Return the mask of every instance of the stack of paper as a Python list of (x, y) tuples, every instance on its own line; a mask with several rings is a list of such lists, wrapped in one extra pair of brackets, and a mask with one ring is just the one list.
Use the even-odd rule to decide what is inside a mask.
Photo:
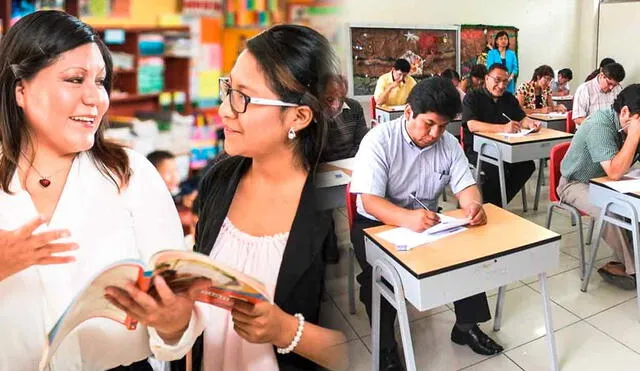
[(442, 222), (420, 233), (411, 230), (407, 228), (401, 227), (392, 229), (379, 233), (377, 236), (387, 241), (395, 246), (400, 251), (408, 251), (418, 246), (433, 242), (443, 238), (467, 230), (463, 226), (468, 224), (470, 220), (467, 218), (459, 219), (440, 214), (438, 214)]
[(521, 131), (517, 133), (502, 133), (501, 135), (508, 138), (517, 137), (523, 137), (533, 132), (533, 129), (521, 129)]

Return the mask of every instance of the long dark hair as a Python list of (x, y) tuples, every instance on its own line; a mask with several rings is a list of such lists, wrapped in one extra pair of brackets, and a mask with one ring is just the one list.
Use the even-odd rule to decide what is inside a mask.
[(279, 25), (272, 27), (247, 41), (247, 49), (256, 59), (260, 69), (265, 75), (268, 85), (283, 101), (308, 106), (313, 111), (313, 120), (308, 126), (298, 132), (294, 144), (296, 153), (306, 169), (314, 173), (318, 163), (325, 144), (327, 133), (327, 114), (321, 100), (328, 81), (328, 77), (336, 75), (338, 71), (337, 59), (327, 39), (315, 30), (304, 26), (292, 25)]
[[(17, 167), (22, 148), (22, 144), (30, 140), (29, 129), (22, 109), (17, 105), (15, 92), (16, 86), (20, 80), (30, 80), (40, 71), (55, 62), (62, 53), (88, 43), (95, 43), (101, 52), (106, 68), (106, 75), (104, 86), (108, 94), (111, 92), (113, 73), (112, 61), (109, 51), (92, 28), (78, 19), (62, 11), (38, 11), (21, 18), (7, 33), (0, 44), (0, 143), (1, 147), (0, 164), (0, 189), (10, 193), (9, 185)], [(128, 184), (131, 174), (127, 155), (122, 147), (105, 140), (104, 135), (108, 122), (105, 114), (95, 135), (94, 145), (89, 151), (95, 164), (102, 174), (113, 182), (119, 190)]]

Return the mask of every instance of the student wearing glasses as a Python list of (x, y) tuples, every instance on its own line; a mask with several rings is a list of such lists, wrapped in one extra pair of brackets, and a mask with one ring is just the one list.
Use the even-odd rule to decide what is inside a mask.
[(580, 85), (577, 89), (574, 95), (573, 110), (572, 116), (577, 126), (581, 125), (584, 120), (594, 112), (601, 109), (610, 107), (615, 99), (622, 89), (620, 84), (625, 77), (625, 71), (622, 65), (618, 63), (610, 63), (601, 67), (599, 74), (594, 78)]
[[(336, 74), (337, 64), (328, 41), (317, 32), (304, 26), (282, 25), (270, 28), (247, 42), (247, 47), (239, 56), (228, 78), (220, 80), (220, 115), (224, 124), (226, 157), (217, 162), (204, 174), (199, 191), (199, 218), (194, 249), (257, 279), (266, 285), (273, 301), (254, 304), (235, 300), (232, 312), (203, 303), (177, 305), (173, 314), (176, 331), (162, 332), (151, 329), (151, 349), (159, 360), (183, 359), (173, 363), (173, 369), (184, 370), (186, 366), (184, 356), (192, 348), (192, 370), (313, 370), (319, 366), (344, 370), (347, 357), (342, 333), (318, 326), (325, 265), (322, 258), (322, 243), (326, 236), (329, 224), (318, 210), (313, 180), (326, 135), (326, 117), (321, 98), (325, 87), (321, 83), (326, 76)], [(139, 309), (150, 307), (155, 300), (143, 293), (135, 293), (144, 300), (129, 306), (130, 312), (143, 323), (153, 320), (154, 313)]]
[[(523, 128), (529, 128), (538, 131), (540, 126), (538, 122), (527, 118), (518, 101), (512, 94), (506, 91), (509, 80), (509, 75), (505, 67), (500, 63), (495, 63), (489, 69), (485, 79), (485, 86), (480, 89), (474, 90), (465, 95), (463, 106), (462, 124), (464, 129), (464, 150), (469, 161), (473, 164), (477, 163), (477, 154), (473, 149), (473, 133), (478, 132), (509, 133), (519, 132)], [(517, 163), (504, 163), (506, 186), (506, 192), (508, 203), (520, 191), (535, 170), (533, 160)], [(497, 166), (490, 164), (483, 164), (482, 169), (485, 175), (481, 185), (484, 201), (502, 207), (498, 170)]]
[(550, 85), (554, 75), (553, 69), (549, 66), (543, 65), (535, 69), (531, 80), (523, 83), (519, 86), (516, 96), (522, 108), (526, 114), (538, 113), (561, 112), (566, 112), (566, 107), (561, 104), (556, 105), (553, 100)]

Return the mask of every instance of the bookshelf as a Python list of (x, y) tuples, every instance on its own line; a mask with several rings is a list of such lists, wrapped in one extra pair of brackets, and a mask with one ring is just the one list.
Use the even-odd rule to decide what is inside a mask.
[[(0, 11), (1, 27), (2, 35), (6, 33), (10, 26), (12, 9), (12, 0), (0, 0)], [(65, 0), (64, 10), (68, 13), (74, 16), (78, 17), (79, 11), (79, 0)]]
[[(143, 58), (153, 57), (162, 59), (164, 67), (163, 79), (165, 84), (161, 92), (183, 92), (185, 96), (185, 113), (191, 113), (191, 101), (189, 92), (190, 82), (190, 73), (191, 57), (185, 56), (165, 54), (153, 55), (142, 55), (139, 45), (142, 36), (146, 34), (156, 34), (165, 36), (169, 33), (189, 34), (189, 28), (185, 26), (165, 27), (130, 27), (126, 28), (110, 27), (93, 27), (104, 40), (104, 33), (108, 30), (118, 29), (124, 31), (124, 42), (120, 44), (106, 44), (112, 53), (126, 53), (133, 56), (133, 63), (132, 68), (114, 70), (114, 77), (113, 90), (124, 94), (112, 94), (109, 114), (123, 116), (134, 116), (136, 111), (160, 111), (159, 92), (144, 93), (139, 91), (141, 72), (140, 68)], [(172, 110), (174, 105), (169, 105)]]

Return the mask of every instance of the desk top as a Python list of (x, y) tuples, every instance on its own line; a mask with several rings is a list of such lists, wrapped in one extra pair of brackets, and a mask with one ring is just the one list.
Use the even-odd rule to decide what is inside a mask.
[(353, 175), (352, 174), (352, 170), (354, 158), (350, 158), (346, 159), (328, 162), (319, 164), (317, 172), (320, 173), (332, 171), (337, 170), (341, 170), (349, 176)]
[(507, 144), (512, 145), (525, 144), (560, 139), (572, 138), (573, 134), (568, 133), (552, 129), (541, 127), (539, 131), (535, 133), (531, 133), (523, 137), (506, 137), (499, 133), (476, 132), (475, 135)]
[(547, 114), (537, 113), (529, 114), (528, 117), (538, 120), (545, 121), (555, 121), (566, 120), (567, 116), (567, 115), (566, 111), (565, 113), (561, 113)]
[(566, 95), (564, 96), (552, 96), (552, 99), (555, 100), (565, 100), (563, 101), (569, 100), (573, 100), (573, 95)]
[[(470, 227), (466, 230), (405, 252), (398, 252), (395, 246), (377, 237), (378, 233), (394, 228), (393, 226), (382, 226), (365, 229), (365, 233), (369, 238), (392, 258), (404, 267), (413, 275), (419, 279), (435, 275), (506, 255), (538, 246), (555, 241), (560, 240), (560, 235), (492, 204), (484, 204), (488, 219), (488, 223), (484, 226)], [(462, 209), (444, 213), (456, 217), (464, 217)]]
[[(593, 184), (601, 187), (606, 188), (615, 192), (619, 192), (606, 184), (604, 183), (614, 181), (605, 175), (604, 177), (594, 178), (590, 180), (590, 184)], [(623, 193), (637, 198), (640, 198), (640, 189), (637, 189), (639, 190), (635, 192), (631, 192)], [(635, 178), (628, 177), (624, 177), (619, 180), (634, 180)]]

